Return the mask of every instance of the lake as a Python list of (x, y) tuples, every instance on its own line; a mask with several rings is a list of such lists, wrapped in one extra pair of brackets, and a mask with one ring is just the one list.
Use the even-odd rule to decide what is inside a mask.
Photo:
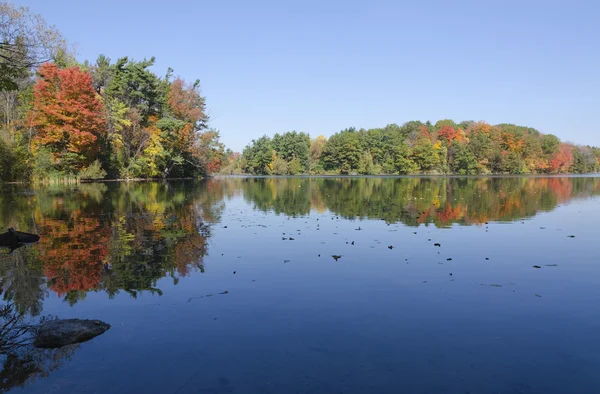
[(591, 177), (395, 178), (225, 178), (195, 182), (99, 183), (31, 188), (21, 185), (0, 185), (0, 227), (38, 233), (41, 242), (0, 254), (0, 284), (4, 308), (0, 319), (2, 343), (15, 342), (6, 321), (34, 324), (49, 317), (101, 319), (113, 326), (104, 334), (84, 343), (54, 350), (4, 346), (0, 393), (259, 393), (472, 393), (600, 393), (600, 177)]

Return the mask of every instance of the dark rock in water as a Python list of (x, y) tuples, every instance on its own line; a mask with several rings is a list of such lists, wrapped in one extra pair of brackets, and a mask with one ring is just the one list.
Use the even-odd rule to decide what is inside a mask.
[(87, 341), (97, 336), (102, 334), (110, 328), (110, 325), (101, 321), (97, 320), (65, 319), (46, 321), (38, 328), (33, 345), (38, 348), (57, 348)]
[(29, 243), (33, 243), (38, 242), (40, 238), (38, 235), (17, 231), (10, 227), (7, 232), (0, 234), (0, 247), (7, 247), (12, 249), (16, 249), (19, 247)]

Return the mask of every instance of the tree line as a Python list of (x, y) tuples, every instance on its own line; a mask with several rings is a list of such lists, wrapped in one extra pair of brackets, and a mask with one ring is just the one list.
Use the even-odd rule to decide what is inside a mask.
[(173, 75), (171, 68), (162, 77), (153, 72), (154, 58), (136, 61), (125, 56), (114, 61), (102, 55), (94, 62), (77, 62), (67, 42), (55, 28), (46, 24), (42, 17), (31, 13), (27, 7), (16, 7), (6, 2), (0, 2), (0, 101), (2, 109), (0, 116), (0, 181), (18, 181), (74, 178), (85, 179), (114, 178), (157, 178), (198, 176), (219, 170), (225, 152), (217, 131), (208, 128), (205, 99), (200, 92), (199, 80), (189, 83)]
[(265, 136), (251, 142), (238, 157), (232, 156), (227, 166), (223, 167), (222, 172), (230, 174), (281, 175), (316, 174), (361, 174), (370, 175), (393, 174), (458, 174), (463, 175), (486, 174), (553, 174), (598, 172), (600, 165), (600, 149), (588, 146), (578, 146), (560, 141), (555, 135), (541, 133), (533, 128), (508, 124), (491, 125), (485, 122), (440, 120), (434, 124), (430, 122), (411, 121), (401, 125), (391, 124), (382, 128), (362, 129), (348, 128), (327, 138), (321, 135), (312, 140), (307, 133), (293, 131), (271, 137)]

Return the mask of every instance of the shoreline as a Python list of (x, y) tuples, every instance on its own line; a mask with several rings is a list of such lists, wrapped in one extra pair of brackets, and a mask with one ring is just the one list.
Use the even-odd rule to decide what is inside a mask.
[(30, 182), (24, 181), (0, 182), (0, 185), (69, 185), (98, 183), (159, 182), (182, 181), (202, 181), (210, 179), (280, 179), (288, 178), (309, 179), (327, 178), (332, 179), (349, 179), (372, 178), (393, 179), (430, 178), (428, 179), (443, 178), (453, 179), (458, 178), (470, 179), (485, 178), (569, 178), (600, 177), (600, 173), (589, 173), (585, 174), (490, 174), (468, 175), (446, 174), (424, 174), (402, 175), (333, 175), (329, 174), (313, 175), (306, 174), (300, 175), (254, 175), (250, 174), (236, 175), (210, 175), (200, 178), (189, 177), (169, 178), (148, 178), (116, 179), (82, 180), (75, 182)]

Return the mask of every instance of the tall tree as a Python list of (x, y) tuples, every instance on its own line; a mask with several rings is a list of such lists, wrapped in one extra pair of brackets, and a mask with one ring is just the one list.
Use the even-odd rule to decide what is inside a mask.
[(75, 173), (90, 163), (97, 157), (99, 150), (98, 138), (105, 133), (105, 123), (102, 104), (93, 87), (91, 75), (75, 67), (60, 70), (54, 63), (46, 63), (40, 67), (39, 73), (40, 77), (34, 88), (34, 98), (33, 107), (29, 113), (30, 125), (37, 130), (32, 142), (34, 150), (46, 149), (51, 152), (56, 163), (61, 169), (68, 172)]

